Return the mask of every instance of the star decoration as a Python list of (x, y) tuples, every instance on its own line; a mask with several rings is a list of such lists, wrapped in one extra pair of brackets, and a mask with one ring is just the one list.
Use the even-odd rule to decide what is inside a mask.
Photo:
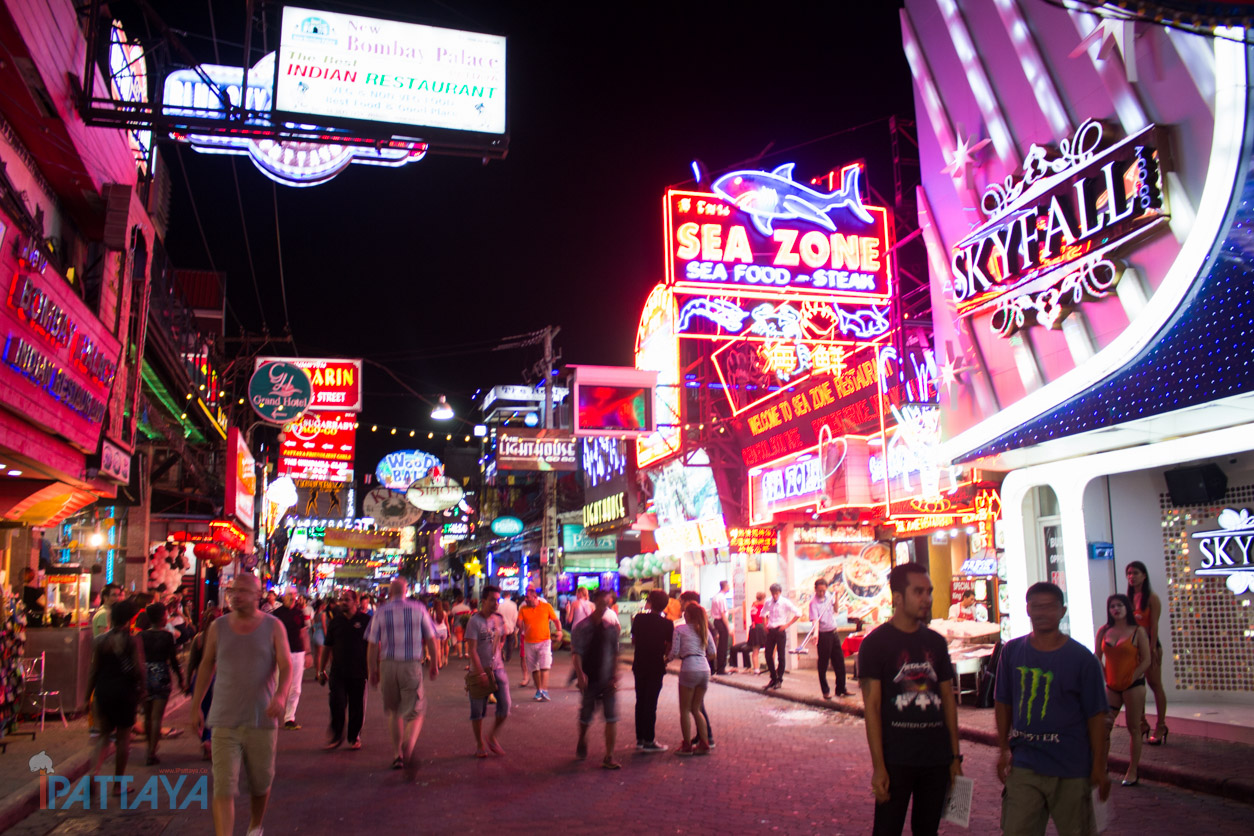
[(1070, 54), (1070, 58), (1075, 58), (1085, 53), (1094, 42), (1100, 42), (1097, 58), (1106, 61), (1110, 56), (1112, 49), (1117, 49), (1122, 56), (1127, 80), (1132, 83), (1138, 81), (1135, 52), (1135, 21), (1130, 19), (1122, 19), (1110, 17), (1102, 17), (1097, 27), (1088, 34)]
[(953, 398), (952, 389), (955, 384), (961, 383), (960, 376), (974, 369), (974, 365), (970, 364), (962, 357), (956, 357), (952, 341), (946, 341), (946, 359), (940, 367), (941, 382), (945, 386), (951, 402)]
[(992, 141), (986, 138), (973, 143), (973, 137), (962, 138), (959, 134), (952, 152), (946, 154), (947, 164), (941, 170), (957, 180), (967, 181), (970, 175), (971, 169), (975, 164), (974, 154)]

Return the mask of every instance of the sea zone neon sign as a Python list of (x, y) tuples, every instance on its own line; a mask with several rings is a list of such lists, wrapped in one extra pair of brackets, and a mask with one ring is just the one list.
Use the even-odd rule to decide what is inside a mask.
[(736, 171), (719, 178), (713, 185), (714, 193), (668, 190), (664, 204), (666, 243), (666, 283), (687, 290), (730, 290), (777, 296), (783, 292), (819, 294), (830, 300), (887, 303), (892, 291), (889, 228), (886, 208), (863, 205), (859, 191), (860, 165), (842, 168), (840, 189), (819, 190), (794, 181), (792, 163), (770, 171)]

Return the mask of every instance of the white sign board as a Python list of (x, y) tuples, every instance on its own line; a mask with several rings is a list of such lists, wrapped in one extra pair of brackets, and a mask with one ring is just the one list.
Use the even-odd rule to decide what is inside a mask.
[(506, 37), (288, 6), (283, 9), (274, 94), (275, 113), (313, 116), (503, 135), (506, 131)]

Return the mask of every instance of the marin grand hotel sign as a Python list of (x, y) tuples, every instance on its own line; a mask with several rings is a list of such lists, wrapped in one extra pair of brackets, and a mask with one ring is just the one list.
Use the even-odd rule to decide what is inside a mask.
[(1021, 176), (988, 186), (982, 200), (986, 221), (952, 248), (951, 267), (954, 297), (960, 317), (989, 314), (989, 325), (996, 334), (1006, 338), (1033, 324), (1057, 329), (1070, 312), (1083, 303), (1112, 295), (1124, 269), (1117, 256), (1142, 242), (1168, 222), (1162, 184), (1159, 129), (1151, 126), (1110, 144), (1101, 123), (1088, 119), (1053, 154), (1037, 144), (1030, 147)]

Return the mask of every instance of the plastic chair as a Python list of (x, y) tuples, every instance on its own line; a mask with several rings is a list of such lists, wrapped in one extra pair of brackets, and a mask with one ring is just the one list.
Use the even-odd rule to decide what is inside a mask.
[(60, 689), (48, 690), (44, 688), (46, 653), (42, 652), (37, 656), (22, 659), (24, 682), (24, 697), (32, 708), (38, 707), (40, 716), (40, 732), (44, 731), (48, 697), (55, 697), (57, 702), (56, 709), (64, 726), (68, 728), (68, 722), (65, 716)]

